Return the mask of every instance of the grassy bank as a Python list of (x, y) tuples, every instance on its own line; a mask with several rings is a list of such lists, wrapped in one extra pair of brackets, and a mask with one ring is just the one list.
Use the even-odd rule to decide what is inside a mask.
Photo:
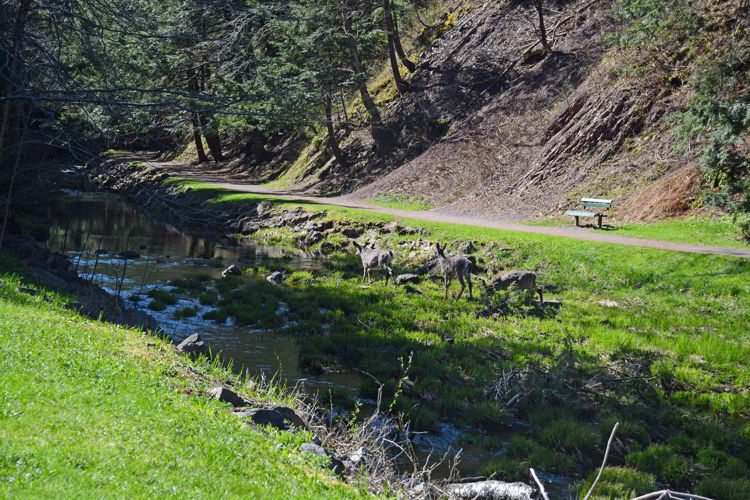
[[(0, 407), (0, 498), (162, 498), (359, 498), (360, 492), (336, 480), (324, 468), (323, 460), (302, 455), (298, 450), (300, 444), (311, 439), (309, 433), (261, 432), (247, 429), (239, 419), (225, 411), (227, 405), (204, 398), (205, 389), (230, 381), (240, 387), (241, 381), (221, 366), (205, 361), (193, 363), (175, 354), (169, 342), (117, 326), (86, 320), (61, 308), (64, 298), (44, 290), (38, 297), (17, 292), (23, 270), (16, 261), (0, 256)], [(279, 395), (247, 389), (243, 392), (261, 402), (284, 402)]]
[[(624, 466), (624, 474), (646, 474), (648, 480), (722, 499), (743, 499), (750, 496), (750, 342), (746, 325), (750, 324), (750, 264), (747, 260), (637, 248), (481, 228), (398, 219), (402, 225), (423, 230), (423, 235), (378, 234), (375, 224), (394, 219), (354, 209), (302, 204), (311, 210), (325, 209), (336, 224), (372, 229), (365, 235), (394, 250), (396, 272), (411, 272), (431, 254), (420, 240), (476, 242), (479, 266), (492, 273), (503, 268), (533, 270), (548, 290), (545, 298), (562, 300), (562, 308), (526, 306), (511, 293), (478, 293), (478, 301), (444, 301), (440, 285), (428, 281), (416, 286), (422, 294), (406, 294), (403, 288), (376, 284), (361, 290), (359, 264), (354, 254), (337, 252), (328, 257), (325, 270), (293, 274), (282, 289), (262, 282), (262, 271), (228, 288), (217, 310), (230, 315), (248, 297), (269, 297), (268, 304), (287, 301), (299, 335), (305, 335), (300, 362), (309, 370), (362, 369), (384, 384), (393, 410), (406, 412), (418, 429), (435, 430), (441, 420), (480, 426), (491, 432), (481, 443), (499, 456), (482, 470), (505, 479), (526, 479), (528, 465), (547, 472), (580, 477), (597, 466), (613, 422), (621, 423), (611, 463)], [(269, 197), (220, 192), (193, 184), (193, 189), (223, 209), (250, 199), (258, 201)], [(291, 244), (297, 236), (279, 228), (263, 230), (253, 237), (273, 243)], [(270, 313), (247, 317), (248, 324), (276, 327)], [(370, 398), (378, 384), (365, 382), (360, 395)], [(290, 208), (301, 204), (284, 200), (271, 200), (276, 208)], [(340, 246), (343, 237), (334, 231), (327, 240)]]

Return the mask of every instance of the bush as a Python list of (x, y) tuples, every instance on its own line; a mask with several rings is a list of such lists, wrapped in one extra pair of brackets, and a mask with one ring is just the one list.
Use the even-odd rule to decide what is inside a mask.
[(731, 480), (711, 477), (703, 480), (696, 486), (695, 491), (696, 494), (718, 500), (747, 500), (750, 496), (750, 480), (745, 479)]

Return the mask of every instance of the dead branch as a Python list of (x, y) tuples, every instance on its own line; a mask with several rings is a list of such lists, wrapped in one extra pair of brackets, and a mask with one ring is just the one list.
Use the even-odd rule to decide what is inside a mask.
[(530, 472), (533, 478), (538, 486), (540, 490), (541, 495), (543, 496), (544, 500), (549, 500), (549, 498), (543, 485), (537, 476), (534, 469), (530, 467)]
[(619, 425), (618, 421), (614, 426), (608, 441), (604, 456), (601, 467), (600, 466), (599, 471), (587, 494), (585, 495), (584, 500), (588, 500), (590, 496), (593, 492), (599, 481), (607, 461), (613, 439), (614, 439), (615, 433)]

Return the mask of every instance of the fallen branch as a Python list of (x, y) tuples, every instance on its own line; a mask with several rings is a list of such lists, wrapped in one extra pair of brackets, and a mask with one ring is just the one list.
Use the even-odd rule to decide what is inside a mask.
[(714, 500), (710, 498), (692, 494), (680, 492), (676, 492), (669, 490), (662, 490), (654, 492), (631, 499), (634, 500), (646, 500), (654, 498), (667, 498), (675, 500)]
[(618, 421), (614, 426), (608, 441), (604, 456), (603, 461), (598, 473), (587, 494), (585, 495), (584, 500), (588, 500), (597, 485), (599, 481), (607, 461), (613, 439), (614, 439), (615, 433), (619, 425)]
[(549, 500), (549, 498), (543, 485), (539, 479), (538, 478), (533, 468), (530, 468), (530, 472), (532, 476), (539, 488), (541, 494), (544, 499), (545, 500)]

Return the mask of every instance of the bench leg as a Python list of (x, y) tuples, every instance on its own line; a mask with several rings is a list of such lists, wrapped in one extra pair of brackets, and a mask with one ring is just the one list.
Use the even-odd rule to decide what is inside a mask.
[(598, 227), (601, 228), (602, 228), (602, 217), (600, 214), (598, 217)]
[(579, 226), (579, 216), (574, 216), (575, 218), (575, 222), (576, 226)]

